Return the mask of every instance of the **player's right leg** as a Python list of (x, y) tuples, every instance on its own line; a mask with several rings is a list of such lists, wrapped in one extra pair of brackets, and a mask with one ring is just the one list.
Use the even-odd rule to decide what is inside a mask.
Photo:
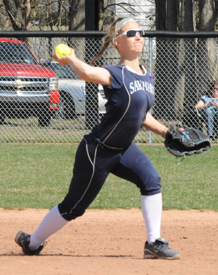
[(53, 234), (65, 226), (68, 222), (61, 216), (57, 206), (54, 207), (54, 208), (49, 211), (40, 224), (36, 230), (32, 235), (22, 232), (24, 231), (19, 231), (16, 236), (15, 238), (15, 242), (21, 247), (25, 255), (38, 255), (46, 244), (46, 239)]
[(27, 255), (38, 255), (43, 247), (42, 243), (44, 243), (47, 238), (59, 230), (71, 220), (81, 216), (97, 195), (103, 185), (108, 174), (111, 169), (119, 160), (119, 156), (117, 156), (117, 152), (112, 152), (101, 148), (97, 142), (90, 141), (88, 142), (84, 139), (80, 144), (77, 151), (74, 165), (73, 176), (68, 193), (62, 202), (51, 210), (44, 218), (39, 226), (31, 236), (21, 231), (15, 236), (15, 242), (22, 247), (23, 252)]
[(39, 255), (39, 254), (45, 245), (40, 245), (38, 248), (33, 250), (29, 248), (30, 241), (30, 237), (32, 237), (28, 234), (23, 232), (24, 231), (19, 231), (16, 236), (15, 238), (15, 242), (22, 248), (22, 250), (26, 256), (27, 255), (31, 256), (34, 255)]

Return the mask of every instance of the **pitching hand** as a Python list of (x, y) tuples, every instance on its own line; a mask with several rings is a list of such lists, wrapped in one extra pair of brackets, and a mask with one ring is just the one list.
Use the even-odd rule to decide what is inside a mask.
[(66, 56), (62, 57), (59, 56), (57, 51), (54, 52), (56, 53), (52, 55), (53, 60), (54, 60), (60, 64), (61, 65), (69, 65), (70, 63), (70, 59), (73, 57), (75, 57), (75, 52), (73, 48), (69, 48), (71, 49), (71, 54)]

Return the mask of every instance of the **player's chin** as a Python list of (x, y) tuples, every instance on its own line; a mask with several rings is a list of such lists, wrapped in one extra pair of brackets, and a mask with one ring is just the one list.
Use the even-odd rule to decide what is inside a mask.
[(135, 48), (135, 52), (139, 54), (140, 53), (142, 52), (142, 48)]
[(143, 45), (137, 44), (139, 45), (135, 45), (134, 48), (134, 50), (139, 53), (141, 53), (143, 49)]

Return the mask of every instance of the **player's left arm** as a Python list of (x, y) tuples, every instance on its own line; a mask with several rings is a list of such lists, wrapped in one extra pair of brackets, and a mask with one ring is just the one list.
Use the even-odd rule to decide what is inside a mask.
[(168, 130), (168, 128), (157, 120), (148, 112), (147, 112), (145, 121), (143, 123), (143, 127), (148, 130), (152, 131), (152, 132), (161, 136), (162, 136), (164, 139)]

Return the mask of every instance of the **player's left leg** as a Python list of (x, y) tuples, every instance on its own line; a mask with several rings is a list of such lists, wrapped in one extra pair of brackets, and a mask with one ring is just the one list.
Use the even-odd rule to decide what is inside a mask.
[(177, 258), (181, 257), (179, 253), (169, 248), (166, 240), (160, 238), (161, 219), (162, 209), (161, 180), (158, 173), (149, 159), (144, 153), (137, 145), (133, 143), (123, 155), (119, 163), (116, 167), (112, 172), (112, 173), (137, 185), (141, 192), (141, 203), (142, 211), (147, 231), (147, 240), (145, 246), (144, 258), (163, 258), (168, 259)]
[(142, 212), (144, 217), (147, 230), (147, 239), (149, 243), (153, 242), (160, 237), (161, 218), (162, 208), (162, 202), (161, 189), (160, 178), (158, 173), (149, 159), (144, 153), (137, 145), (133, 143), (123, 155), (119, 163), (116, 167), (112, 172), (112, 173), (137, 185), (137, 186), (141, 191), (141, 202)]

